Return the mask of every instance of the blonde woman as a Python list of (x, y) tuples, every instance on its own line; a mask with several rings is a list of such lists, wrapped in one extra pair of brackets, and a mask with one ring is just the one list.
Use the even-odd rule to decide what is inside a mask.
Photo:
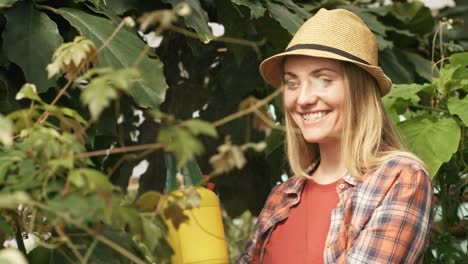
[(376, 38), (359, 17), (348, 11), (340, 9), (332, 10), (321, 9), (317, 14), (304, 23), (295, 35), (284, 52), (266, 59), (260, 66), (261, 73), (266, 82), (282, 90), (285, 111), (287, 156), (294, 176), (275, 188), (271, 193), (259, 217), (256, 229), (250, 237), (245, 250), (236, 263), (422, 263), (424, 250), (428, 246), (433, 210), (433, 188), (423, 161), (404, 149), (396, 131), (385, 112), (381, 99), (390, 89), (391, 81), (378, 65), (378, 52)]

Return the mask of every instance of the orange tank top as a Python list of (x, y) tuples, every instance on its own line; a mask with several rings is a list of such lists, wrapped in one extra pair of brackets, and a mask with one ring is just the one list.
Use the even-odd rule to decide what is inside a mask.
[(325, 242), (330, 225), (331, 219), (331, 211), (336, 207), (339, 200), (338, 194), (336, 188), (337, 181), (329, 184), (321, 185), (309, 179), (306, 183), (302, 192), (300, 201), (296, 206), (291, 208), (288, 218), (281, 222), (276, 226), (271, 234), (265, 249), (262, 264), (305, 263), (323, 263), (323, 255), (325, 246)]

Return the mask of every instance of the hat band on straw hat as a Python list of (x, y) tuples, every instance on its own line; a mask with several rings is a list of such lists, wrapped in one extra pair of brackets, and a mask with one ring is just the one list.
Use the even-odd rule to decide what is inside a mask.
[(370, 63), (360, 58), (345, 51), (335, 48), (327, 46), (316, 44), (298, 44), (288, 48), (285, 50), (286, 52), (301, 49), (310, 49), (324, 51), (334, 53), (336, 54), (355, 61), (365, 64), (370, 65)]

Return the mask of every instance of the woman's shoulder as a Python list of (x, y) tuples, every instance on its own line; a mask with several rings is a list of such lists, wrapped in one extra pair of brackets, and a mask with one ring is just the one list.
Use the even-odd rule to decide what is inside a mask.
[(395, 156), (388, 159), (381, 164), (372, 174), (382, 179), (388, 179), (392, 181), (396, 180), (398, 182), (412, 183), (414, 184), (423, 181), (430, 181), (429, 173), (425, 165), (418, 160), (409, 156)]

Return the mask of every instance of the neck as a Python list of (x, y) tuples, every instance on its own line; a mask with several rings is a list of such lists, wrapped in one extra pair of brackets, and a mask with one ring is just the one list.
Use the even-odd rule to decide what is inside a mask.
[(339, 141), (332, 142), (319, 144), (320, 156), (320, 162), (319, 166), (315, 172), (313, 177), (316, 182), (320, 184), (325, 184), (334, 182), (343, 177), (346, 170), (345, 167), (343, 157), (342, 159), (341, 142)]

